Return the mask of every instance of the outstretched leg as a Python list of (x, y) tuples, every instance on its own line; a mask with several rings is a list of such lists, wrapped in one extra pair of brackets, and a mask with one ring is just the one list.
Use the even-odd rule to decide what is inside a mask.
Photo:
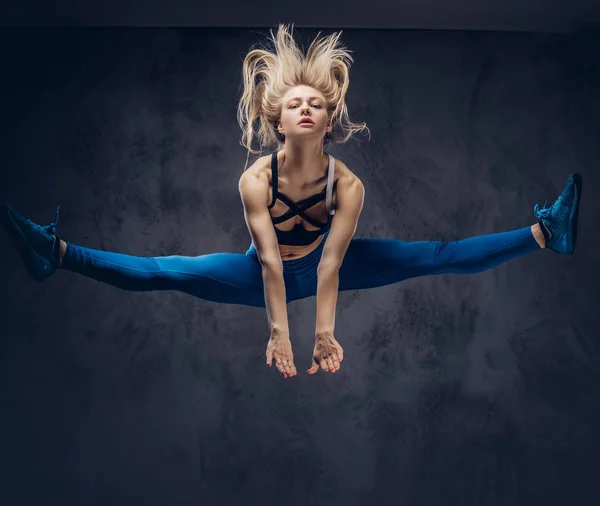
[(238, 304), (259, 307), (265, 307), (261, 265), (253, 256), (236, 253), (216, 253), (197, 256), (183, 256), (179, 255), (152, 257), (140, 257), (119, 253), (93, 249), (66, 243), (66, 249), (60, 268), (81, 274), (87, 277), (101, 281), (122, 289), (134, 291), (173, 290), (184, 292), (202, 299), (221, 303)]
[(501, 263), (533, 251), (539, 251), (541, 247), (534, 237), (531, 226), (511, 231), (478, 236), (452, 242), (440, 241), (407, 241), (392, 239), (378, 239), (362, 238), (352, 239), (339, 272), (339, 291), (371, 288), (392, 284), (410, 278), (445, 273), (477, 273), (491, 268)]
[(444, 273), (477, 273), (491, 268), (501, 263), (539, 249), (546, 247), (560, 254), (573, 254), (577, 240), (577, 222), (582, 190), (582, 176), (575, 173), (570, 175), (561, 193), (550, 208), (534, 205), (534, 214), (540, 221), (535, 225), (506, 232), (477, 236), (453, 242), (437, 241), (419, 241), (409, 242), (391, 239), (353, 239), (348, 248), (339, 274), (339, 290), (361, 289), (387, 285), (409, 278)]
[(265, 306), (261, 266), (255, 256), (232, 253), (219, 253), (197, 256), (181, 256), (141, 257), (83, 247), (68, 243), (58, 238), (57, 227), (59, 210), (57, 206), (55, 219), (50, 225), (42, 226), (24, 217), (9, 204), (5, 204), (0, 207), (0, 222), (5, 228), (19, 252), (30, 275), (38, 281), (44, 281), (58, 269), (73, 271), (125, 290), (140, 291), (163, 290), (178, 290), (203, 299), (217, 302), (261, 307)]

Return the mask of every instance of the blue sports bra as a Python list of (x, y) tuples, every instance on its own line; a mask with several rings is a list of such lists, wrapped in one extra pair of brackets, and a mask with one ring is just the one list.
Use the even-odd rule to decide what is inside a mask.
[[(332, 219), (335, 211), (332, 207), (332, 198), (334, 186), (334, 158), (329, 154), (328, 179), (326, 187), (319, 193), (306, 198), (298, 202), (294, 202), (286, 195), (278, 191), (278, 172), (277, 151), (272, 156), (271, 166), (272, 172), (273, 200), (268, 207), (270, 209), (274, 206), (277, 199), (281, 200), (285, 204), (290, 208), (284, 215), (272, 218), (279, 245), (308, 245), (313, 243), (318, 237), (326, 232), (330, 229)], [(287, 220), (296, 215), (298, 215), (312, 225), (319, 228), (316, 230), (307, 230), (301, 223), (297, 223), (291, 231), (281, 231), (274, 225)], [(326, 200), (326, 208), (328, 212), (327, 218), (327, 222), (323, 223), (316, 220), (305, 213), (305, 211), (324, 199)]]

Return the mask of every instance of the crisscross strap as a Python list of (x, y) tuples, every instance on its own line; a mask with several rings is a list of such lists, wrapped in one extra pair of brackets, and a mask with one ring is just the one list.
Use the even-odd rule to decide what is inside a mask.
[[(327, 224), (318, 221), (306, 214), (304, 211), (323, 199), (323, 192), (320, 194), (314, 195), (308, 198), (312, 200), (305, 199), (303, 204), (299, 206), (288, 198), (285, 194), (279, 193), (279, 198), (290, 208), (284, 215), (272, 218), (272, 222), (276, 224), (280, 223), (296, 215), (300, 216), (305, 220), (315, 226), (320, 228), (326, 226)], [(314, 199), (318, 197), (318, 201)]]
[(318, 227), (326, 226), (330, 222), (322, 223), (315, 220), (306, 215), (304, 211), (308, 209), (325, 198), (328, 214), (332, 216), (336, 212), (332, 207), (332, 200), (333, 192), (335, 159), (329, 153), (328, 179), (326, 187), (322, 192), (308, 197), (297, 202), (293, 202), (288, 196), (278, 191), (278, 171), (277, 152), (272, 153), (272, 160), (271, 164), (272, 170), (272, 187), (273, 197), (271, 202), (268, 207), (270, 209), (274, 206), (277, 199), (278, 198), (290, 208), (284, 215), (272, 219), (274, 223), (280, 223), (295, 215), (299, 215), (308, 222)]
[(49, 234), (56, 234), (58, 230), (58, 223), (59, 217), (60, 203), (56, 208), (54, 221), (50, 223), (50, 224), (43, 227), (40, 228), (42, 228)]

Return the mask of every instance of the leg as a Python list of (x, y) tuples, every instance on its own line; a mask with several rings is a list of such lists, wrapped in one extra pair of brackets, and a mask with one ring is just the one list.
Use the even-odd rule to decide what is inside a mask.
[(358, 238), (351, 241), (340, 269), (339, 291), (370, 288), (392, 284), (410, 278), (445, 273), (477, 273), (491, 268), (501, 263), (533, 251), (539, 251), (541, 247), (535, 239), (532, 226), (511, 231), (478, 236), (452, 242), (436, 241), (416, 241), (410, 242), (392, 239), (376, 239)]
[(265, 307), (261, 265), (255, 258), (249, 255), (234, 253), (216, 253), (193, 257), (185, 256), (140, 257), (119, 253), (92, 249), (66, 243), (66, 249), (60, 268), (85, 275), (87, 277), (101, 281), (122, 289), (135, 291), (176, 290), (210, 301), (259, 307)]

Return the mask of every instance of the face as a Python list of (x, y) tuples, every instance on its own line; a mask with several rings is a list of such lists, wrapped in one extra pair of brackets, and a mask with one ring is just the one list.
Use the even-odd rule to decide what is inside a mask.
[[(327, 132), (331, 131), (331, 122), (328, 116), (325, 98), (320, 92), (309, 86), (302, 85), (291, 88), (285, 95), (282, 100), (282, 107), (280, 119), (277, 127), (279, 132), (289, 138), (299, 138), (303, 137), (318, 138), (323, 138)], [(301, 120), (311, 119), (313, 123), (301, 124)]]

